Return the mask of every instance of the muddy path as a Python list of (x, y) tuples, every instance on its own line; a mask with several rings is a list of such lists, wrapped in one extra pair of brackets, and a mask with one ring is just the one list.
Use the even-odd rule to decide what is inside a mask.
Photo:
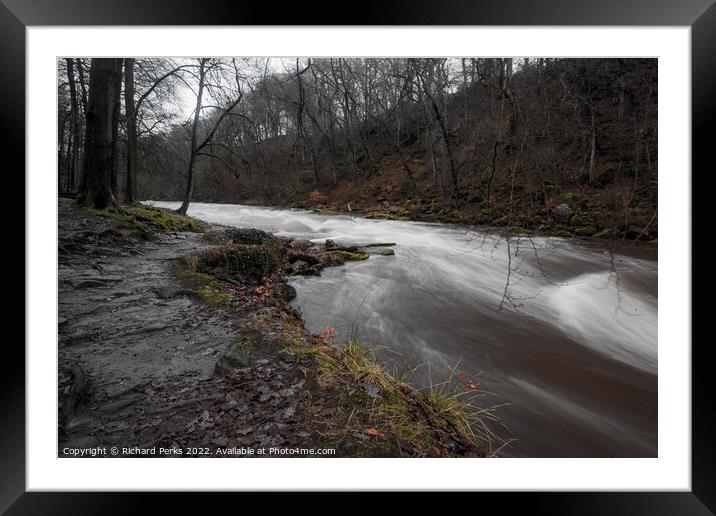
[(220, 308), (205, 305), (181, 284), (174, 271), (179, 258), (210, 246), (200, 233), (161, 233), (152, 241), (110, 245), (103, 242), (109, 223), (98, 218), (89, 218), (60, 206), (58, 285), (59, 456), (69, 456), (84, 448), (117, 446), (120, 450), (127, 447), (181, 449), (184, 455), (214, 454), (218, 447), (258, 447), (315, 444), (316, 438), (296, 407), (309, 396), (300, 360), (288, 354), (268, 353), (256, 359), (250, 368), (238, 369), (234, 375), (214, 375), (216, 361), (228, 347), (246, 337), (245, 320)]

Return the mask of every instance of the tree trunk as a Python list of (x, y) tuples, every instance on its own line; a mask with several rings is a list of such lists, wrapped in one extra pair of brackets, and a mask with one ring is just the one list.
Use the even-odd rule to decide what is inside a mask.
[[(63, 173), (64, 172), (65, 182), (67, 182), (67, 168), (65, 164), (65, 134), (66, 116), (61, 112), (59, 113), (58, 142), (58, 191), (63, 191), (63, 187), (62, 183)], [(65, 191), (67, 189), (65, 183)]]
[(81, 91), (81, 97), (83, 110), (86, 115), (87, 109), (88, 98), (87, 92), (86, 83), (84, 74), (82, 60), (77, 58), (77, 68), (79, 80)]
[(589, 182), (592, 183), (594, 182), (596, 173), (596, 128), (595, 123), (594, 110), (591, 106), (591, 146), (589, 166)]
[(121, 113), (121, 99), (122, 77), (123, 59), (119, 59), (119, 73), (114, 75), (111, 79), (114, 81), (113, 88), (117, 93), (114, 100), (114, 107), (112, 113), (112, 191), (115, 199), (119, 199), (118, 168), (118, 147), (119, 121)]
[(199, 76), (199, 82), (197, 94), (196, 107), (194, 113), (194, 118), (192, 126), (191, 141), (191, 152), (188, 166), (187, 183), (182, 204), (178, 210), (178, 213), (186, 215), (193, 193), (193, 170), (196, 159), (197, 151), (197, 138), (198, 126), (200, 122), (200, 116), (204, 86), (206, 60), (202, 59), (200, 63)]
[(453, 199), (459, 197), (459, 187), (458, 166), (455, 157), (451, 139), (448, 132), (447, 128), (439, 107), (436, 102), (434, 97), (426, 90), (426, 92), (432, 104), (434, 114), (440, 128), (444, 143), (449, 164), (451, 179), (451, 196)]
[(69, 162), (69, 167), (67, 171), (67, 179), (66, 190), (74, 193), (76, 180), (79, 170), (79, 150), (80, 132), (78, 107), (76, 86), (75, 81), (73, 59), (69, 58), (66, 60), (71, 102), (71, 139), (72, 143), (71, 150), (71, 156)]
[(78, 199), (80, 204), (97, 209), (103, 209), (116, 203), (112, 189), (112, 174), (114, 162), (113, 143), (113, 123), (115, 106), (120, 93), (118, 86), (121, 82), (121, 59), (109, 58), (92, 59), (90, 75), (88, 106), (85, 135), (85, 152), (82, 170), (82, 190)]
[(125, 89), (124, 93), (127, 140), (127, 161), (125, 191), (125, 200), (126, 204), (130, 205), (136, 202), (137, 198), (137, 116), (134, 97), (135, 93), (134, 88), (134, 59), (130, 58), (125, 58)]

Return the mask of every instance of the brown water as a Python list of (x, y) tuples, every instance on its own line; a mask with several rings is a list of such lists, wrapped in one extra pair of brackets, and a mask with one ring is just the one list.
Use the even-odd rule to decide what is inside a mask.
[(653, 457), (657, 455), (657, 264), (655, 252), (611, 253), (598, 246), (574, 240), (548, 237), (510, 237), (509, 242), (499, 236), (449, 225), (325, 216), (303, 211), (228, 205), (193, 204), (188, 214), (215, 223), (261, 228), (285, 236), (322, 242), (329, 238), (341, 243), (396, 242), (395, 256), (373, 256), (369, 260), (325, 270), (319, 278), (299, 278), (291, 281), (298, 293), (295, 303), (310, 329), (317, 332), (326, 326), (336, 327), (341, 338), (355, 337), (374, 346), (378, 358), (402, 371), (415, 370), (410, 380), (420, 388), (463, 371), (489, 393), (479, 399), (486, 406), (506, 404), (496, 411), (510, 430), (502, 435), (515, 440), (500, 452), (502, 456), (556, 457)]

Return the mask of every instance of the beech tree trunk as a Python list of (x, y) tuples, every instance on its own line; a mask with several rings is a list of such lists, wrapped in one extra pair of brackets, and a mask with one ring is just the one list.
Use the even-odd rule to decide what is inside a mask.
[(115, 109), (120, 93), (122, 59), (108, 58), (93, 59), (91, 64), (85, 139), (85, 152), (82, 169), (82, 188), (78, 200), (80, 204), (97, 209), (103, 209), (116, 203), (112, 187), (114, 163), (114, 135)]

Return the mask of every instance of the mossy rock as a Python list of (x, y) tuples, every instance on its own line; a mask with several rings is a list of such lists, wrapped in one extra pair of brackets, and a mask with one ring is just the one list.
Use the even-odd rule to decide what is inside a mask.
[(295, 262), (302, 261), (311, 266), (315, 265), (319, 263), (319, 259), (313, 255), (302, 253), (290, 253), (287, 259), (290, 264), (294, 264)]
[(161, 231), (183, 231), (200, 232), (202, 229), (201, 225), (197, 220), (187, 216), (175, 213), (159, 208), (142, 205), (128, 208), (128, 212), (136, 220)]
[(593, 237), (596, 238), (609, 239), (613, 237), (614, 233), (612, 229), (610, 228), (605, 228), (600, 231), (594, 234)]
[(335, 256), (338, 256), (344, 259), (344, 261), (360, 261), (368, 259), (369, 255), (368, 253), (360, 252), (352, 252), (344, 250), (336, 250), (329, 253)]
[(253, 228), (232, 228), (226, 230), (228, 237), (234, 242), (239, 245), (262, 245), (270, 243), (274, 241), (274, 237), (271, 234), (261, 230)]
[(581, 226), (583, 227), (578, 227), (573, 230), (575, 235), (580, 236), (590, 236), (594, 235), (598, 231), (596, 227), (594, 226)]
[(338, 266), (344, 265), (346, 261), (344, 257), (339, 254), (335, 252), (329, 252), (324, 255), (324, 260), (323, 264), (325, 267)]
[(272, 246), (258, 245), (245, 245), (234, 248), (212, 248), (195, 255), (190, 261), (196, 272), (206, 272), (217, 275), (239, 276), (246, 279), (258, 282), (263, 278), (270, 275), (278, 270), (279, 263), (276, 251)]
[(220, 375), (224, 375), (233, 370), (251, 367), (254, 363), (255, 359), (255, 353), (254, 349), (256, 345), (254, 338), (250, 336), (242, 336), (236, 338), (234, 342), (230, 345), (228, 349), (222, 353), (215, 366), (215, 374)]
[(583, 213), (574, 213), (570, 219), (570, 225), (577, 227), (586, 227), (594, 225), (594, 221), (590, 216)]
[(510, 233), (517, 234), (528, 234), (531, 232), (530, 231), (522, 227), (518, 226), (510, 226), (507, 231)]

